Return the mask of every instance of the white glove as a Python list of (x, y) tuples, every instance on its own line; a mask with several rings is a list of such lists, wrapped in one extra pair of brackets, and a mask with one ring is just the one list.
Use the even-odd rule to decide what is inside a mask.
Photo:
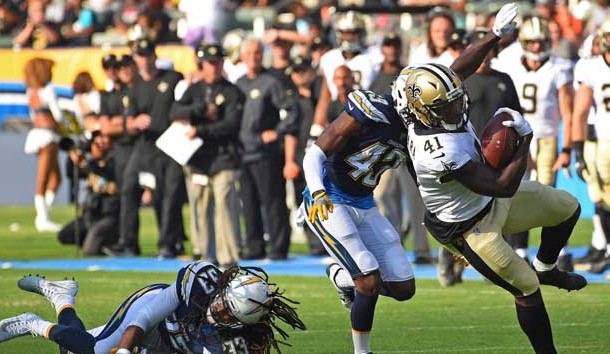
[(533, 131), (526, 119), (524, 119), (522, 115), (517, 111), (505, 107), (497, 110), (494, 115), (495, 116), (500, 113), (506, 113), (510, 114), (513, 119), (512, 121), (503, 121), (502, 124), (507, 127), (511, 127), (514, 128), (518, 135), (522, 137), (532, 133)]
[(515, 30), (516, 24), (515, 19), (518, 13), (518, 9), (515, 3), (510, 3), (503, 6), (497, 14), (492, 28), (493, 33), (498, 37), (502, 37), (511, 34)]

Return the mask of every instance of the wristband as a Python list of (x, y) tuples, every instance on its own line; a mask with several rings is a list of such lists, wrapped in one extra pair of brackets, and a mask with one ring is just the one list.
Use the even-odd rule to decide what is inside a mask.
[(572, 148), (568, 147), (563, 147), (561, 151), (561, 153), (565, 153), (569, 155), (571, 154)]
[(114, 353), (117, 354), (131, 354), (133, 353), (129, 350), (125, 348), (121, 348), (119, 349)]

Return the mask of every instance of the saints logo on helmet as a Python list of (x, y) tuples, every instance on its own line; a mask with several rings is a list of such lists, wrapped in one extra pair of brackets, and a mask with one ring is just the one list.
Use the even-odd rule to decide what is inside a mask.
[[(519, 31), (519, 40), (527, 58), (536, 61), (544, 61), (550, 56), (552, 48), (551, 36), (547, 20), (540, 17), (531, 17), (523, 22)], [(538, 47), (535, 43), (539, 43)]]
[(605, 52), (610, 52), (610, 18), (609, 18), (604, 21), (600, 27), (597, 32), (597, 36), (599, 37), (600, 45), (602, 52), (607, 53)]
[(365, 22), (362, 15), (354, 11), (348, 11), (337, 18), (335, 25), (336, 36), (338, 40), (340, 49), (345, 52), (354, 53), (362, 52), (365, 47)]
[(467, 101), (461, 80), (451, 69), (439, 64), (427, 64), (416, 67), (408, 74), (402, 95), (405, 96), (409, 111), (413, 114), (416, 120), (428, 127), (435, 127), (452, 131), (462, 127), (466, 119)]

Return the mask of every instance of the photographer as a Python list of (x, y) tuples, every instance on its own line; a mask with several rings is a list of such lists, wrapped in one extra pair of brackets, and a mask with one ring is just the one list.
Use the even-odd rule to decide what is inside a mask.
[[(198, 73), (202, 80), (188, 87), (181, 99), (173, 104), (170, 119), (193, 125), (187, 135), (192, 140), (196, 135), (204, 140), (203, 147), (189, 160), (189, 166), (185, 167), (185, 175), (192, 217), (193, 249), (195, 257), (210, 261), (217, 261), (223, 268), (237, 264), (239, 256), (239, 242), (240, 236), (239, 213), (240, 208), (236, 187), (237, 172), (239, 161), (238, 150), (238, 137), (243, 111), (244, 95), (237, 87), (223, 78), (222, 73), (225, 54), (223, 48), (217, 44), (202, 44), (195, 49)], [(213, 224), (210, 225), (209, 210), (214, 207)]]
[[(112, 244), (118, 240), (120, 207), (120, 200), (119, 189), (116, 179), (117, 171), (113, 156), (109, 152), (111, 148), (110, 138), (99, 131), (93, 131), (91, 142), (79, 142), (75, 143), (69, 139), (62, 140), (61, 148), (69, 151), (70, 159), (79, 166), (80, 174), (86, 178), (87, 190), (87, 195), (84, 202), (82, 215), (61, 229), (58, 234), (59, 241), (63, 244), (72, 244), (76, 243), (75, 234), (76, 223), (78, 223), (78, 241), (85, 255), (101, 255), (101, 248)], [(88, 152), (89, 156), (84, 155)]]

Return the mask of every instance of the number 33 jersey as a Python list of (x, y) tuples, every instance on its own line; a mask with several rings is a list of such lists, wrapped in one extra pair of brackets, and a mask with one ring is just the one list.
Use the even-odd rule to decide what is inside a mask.
[(610, 140), (610, 65), (604, 60), (603, 56), (599, 56), (591, 58), (582, 59), (577, 63), (574, 71), (575, 81), (580, 85), (584, 85), (588, 87), (592, 90), (594, 103), (596, 110), (596, 114), (594, 120), (595, 129), (598, 139), (605, 140)]
[(390, 168), (395, 168), (409, 156), (406, 150), (407, 134), (405, 126), (393, 107), (392, 97), (388, 95), (377, 95), (371, 91), (357, 90), (350, 93), (344, 108), (345, 112), (363, 125), (360, 132), (349, 139), (343, 148), (328, 157), (324, 164), (325, 170), (325, 186), (333, 202), (346, 204), (361, 208), (369, 208), (374, 206), (372, 193), (378, 183), (383, 172)]
[(485, 208), (492, 198), (475, 193), (457, 181), (452, 179), (450, 174), (470, 161), (483, 163), (484, 159), (482, 155), (479, 141), (470, 123), (452, 133), (441, 129), (423, 127), (420, 123), (409, 124), (408, 145), (409, 152), (417, 178), (418, 186), (427, 210), (440, 220), (447, 223), (454, 223), (468, 220)]

